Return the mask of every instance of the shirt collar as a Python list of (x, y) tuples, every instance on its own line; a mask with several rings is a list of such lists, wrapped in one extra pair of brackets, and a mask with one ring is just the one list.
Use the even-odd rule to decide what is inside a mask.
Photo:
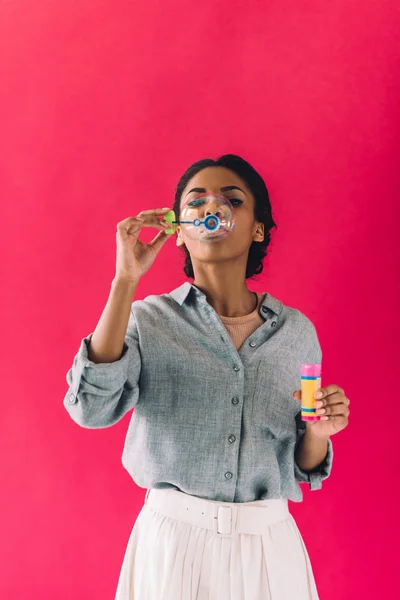
[[(187, 281), (180, 286), (168, 294), (181, 306), (185, 302), (190, 292), (195, 293), (199, 297), (206, 298), (205, 294), (199, 290), (196, 286)], [(283, 303), (279, 300), (275, 298), (268, 293), (266, 293), (260, 307), (262, 314), (266, 312), (263, 308), (267, 308), (271, 310), (278, 315), (282, 312), (283, 307)]]

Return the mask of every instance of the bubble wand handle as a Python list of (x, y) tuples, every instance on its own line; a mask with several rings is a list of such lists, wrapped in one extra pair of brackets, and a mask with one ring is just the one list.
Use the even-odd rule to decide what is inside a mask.
[(199, 226), (204, 224), (207, 229), (211, 231), (215, 230), (219, 227), (220, 223), (219, 218), (215, 215), (209, 214), (204, 220), (196, 219), (192, 221), (187, 221), (177, 220), (176, 216), (174, 211), (170, 211), (164, 215), (164, 220), (172, 225), (172, 227), (164, 232), (170, 234), (174, 233), (176, 229), (176, 224), (192, 224), (195, 226)]

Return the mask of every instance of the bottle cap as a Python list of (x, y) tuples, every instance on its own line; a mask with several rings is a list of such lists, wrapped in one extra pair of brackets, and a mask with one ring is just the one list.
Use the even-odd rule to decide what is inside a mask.
[(321, 364), (302, 364), (301, 367), (301, 376), (304, 377), (320, 377), (321, 375)]

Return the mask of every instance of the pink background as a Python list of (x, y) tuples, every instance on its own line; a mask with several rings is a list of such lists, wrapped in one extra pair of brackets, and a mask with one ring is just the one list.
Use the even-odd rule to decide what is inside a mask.
[[(398, 541), (397, 379), (399, 326), (399, 111), (400, 9), (397, 0), (286, 2), (230, 1), (185, 3), (178, 1), (2, 1), (0, 5), (1, 130), (1, 391), (0, 598), (99, 600), (113, 598), (128, 538), (146, 493), (135, 485), (121, 464), (122, 449), (131, 412), (113, 427), (101, 430), (80, 429), (70, 418), (62, 403), (68, 386), (65, 377), (82, 338), (93, 331), (107, 299), (114, 272), (116, 223), (145, 209), (172, 205), (176, 181), (193, 161), (232, 151), (249, 161), (266, 180), (277, 225), (263, 274), (249, 288), (268, 292), (305, 313), (316, 325), (323, 351), (324, 384), (342, 385), (351, 401), (350, 427), (333, 438), (335, 454), (332, 476), (318, 493), (304, 487), (304, 503), (290, 504), (309, 551), (322, 600), (392, 599), (399, 596)], [(139, 285), (136, 298), (170, 291), (185, 281), (182, 256), (171, 239)], [(157, 231), (148, 229), (142, 239), (153, 237)]]

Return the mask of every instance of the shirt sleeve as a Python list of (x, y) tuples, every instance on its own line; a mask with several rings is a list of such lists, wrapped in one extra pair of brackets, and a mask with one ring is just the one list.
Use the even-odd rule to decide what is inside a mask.
[[(308, 483), (311, 490), (317, 490), (322, 488), (322, 482), (330, 476), (332, 468), (333, 456), (333, 447), (331, 439), (329, 439), (327, 453), (322, 463), (317, 467), (311, 471), (303, 471), (294, 459), (295, 477), (298, 482)], [(313, 364), (321, 364), (322, 360), (322, 352), (315, 327), (311, 321), (307, 318), (307, 329), (305, 333), (304, 357), (302, 362)], [(301, 418), (301, 406), (296, 414), (296, 425), (297, 432), (296, 437), (295, 452), (300, 441), (306, 432), (306, 424)]]
[[(321, 464), (316, 469), (307, 472), (300, 469), (295, 458), (294, 462), (295, 472), (295, 477), (298, 482), (308, 483), (311, 490), (317, 490), (322, 488), (322, 482), (330, 476), (332, 467), (333, 455), (333, 447), (332, 442), (329, 438), (328, 443), (328, 450), (325, 458)], [(297, 441), (295, 447), (295, 453), (298, 444), (306, 432), (306, 426), (305, 422), (301, 420), (301, 408), (296, 416), (297, 430)]]
[(73, 421), (85, 428), (106, 428), (116, 423), (131, 409), (135, 407), (139, 397), (139, 379), (141, 368), (141, 363), (138, 332), (132, 309), (130, 316), (121, 356), (118, 360), (111, 363), (94, 363), (88, 359), (88, 346), (92, 337), (93, 333), (82, 339), (78, 352), (74, 358), (72, 366), (68, 371), (66, 377), (69, 388), (64, 398), (63, 404)]

